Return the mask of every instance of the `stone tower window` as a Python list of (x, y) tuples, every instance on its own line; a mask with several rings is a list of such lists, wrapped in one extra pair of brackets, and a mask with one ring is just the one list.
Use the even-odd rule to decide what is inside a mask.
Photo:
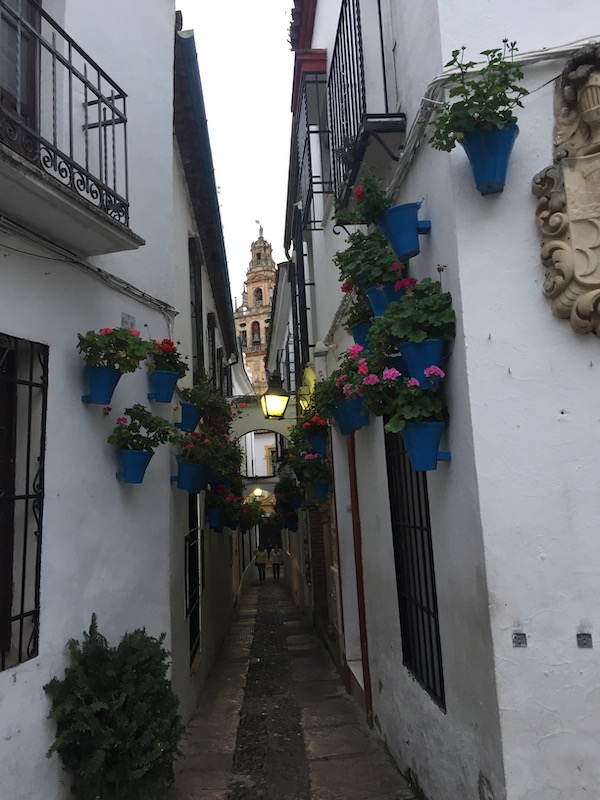
[(242, 329), (241, 334), (241, 343), (244, 348), (247, 344), (247, 331)]
[(261, 288), (256, 288), (254, 291), (254, 305), (262, 305), (263, 301), (263, 293)]
[(260, 323), (256, 321), (252, 323), (252, 345), (260, 344), (261, 340), (260, 329)]
[(260, 261), (261, 259), (261, 253), (257, 253), (256, 256), (257, 261)]

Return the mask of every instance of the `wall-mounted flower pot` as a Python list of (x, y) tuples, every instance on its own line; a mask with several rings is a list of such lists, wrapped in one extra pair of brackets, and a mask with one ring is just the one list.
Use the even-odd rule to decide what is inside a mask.
[(142, 483), (146, 469), (154, 453), (151, 451), (144, 451), (123, 449), (118, 451), (119, 457), (124, 468), (120, 471), (116, 472), (116, 477), (122, 479), (125, 483), (138, 484)]
[(371, 323), (362, 323), (353, 326), (352, 325), (350, 329), (355, 342), (366, 350), (368, 350), (367, 336), (369, 331), (371, 327)]
[(395, 206), (383, 212), (377, 220), (377, 225), (388, 241), (398, 259), (404, 261), (416, 256), (420, 252), (419, 235), (428, 234), (431, 229), (431, 222), (427, 220), (418, 220), (418, 212), (422, 203), (408, 203)]
[(86, 365), (85, 370), (88, 383), (90, 390), (90, 394), (81, 396), (84, 403), (90, 403), (106, 405), (111, 401), (114, 390), (121, 376), (120, 369), (106, 366), (100, 366)]
[(206, 465), (185, 461), (177, 456), (178, 470), (178, 474), (171, 477), (171, 481), (176, 482), (178, 488), (193, 494), (197, 494), (207, 488), (208, 480)]
[(436, 470), (438, 460), (450, 461), (450, 452), (439, 452), (439, 443), (445, 426), (444, 422), (407, 423), (401, 433), (404, 444), (410, 460), (411, 466), (414, 471), (427, 471)]
[(210, 527), (213, 531), (218, 533), (222, 532), (223, 528), (223, 518), (222, 509), (210, 507), (206, 509), (206, 516), (209, 523)]
[(368, 412), (364, 411), (364, 399), (360, 396), (359, 398), (345, 399), (333, 410), (333, 415), (336, 422), (342, 435), (348, 435), (369, 424), (369, 416)]
[(424, 374), (425, 369), (433, 365), (440, 366), (443, 357), (446, 340), (442, 339), (427, 339), (422, 342), (417, 343), (413, 342), (403, 342), (398, 345), (401, 354), (407, 369), (410, 376), (418, 380), (422, 389), (435, 388), (439, 385), (439, 376), (426, 377)]
[(396, 291), (393, 284), (377, 284), (366, 289), (367, 296), (375, 317), (381, 317), (390, 303), (399, 300), (404, 294), (406, 290), (402, 289)]
[(312, 482), (312, 485), (316, 501), (322, 502), (326, 500), (329, 492), (329, 484), (321, 482)]
[(174, 424), (176, 428), (178, 428), (184, 431), (194, 431), (202, 417), (203, 411), (192, 403), (180, 402), (181, 414), (181, 421)]
[(505, 183), (509, 160), (519, 129), (515, 123), (503, 128), (492, 126), (488, 128), (477, 127), (472, 131), (465, 133), (461, 143), (468, 157), (478, 191), (483, 195), (498, 193), (503, 191)]
[(320, 434), (310, 435), (307, 437), (311, 445), (313, 452), (322, 456), (327, 456), (327, 433)]
[(171, 403), (174, 391), (179, 375), (178, 371), (156, 370), (150, 373), (150, 381), (154, 390), (147, 395), (148, 399), (154, 400), (161, 403)]

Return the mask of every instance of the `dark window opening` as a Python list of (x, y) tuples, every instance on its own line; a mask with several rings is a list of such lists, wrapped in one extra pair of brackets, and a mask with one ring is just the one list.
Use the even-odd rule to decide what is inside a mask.
[(256, 345), (261, 343), (261, 339), (260, 326), (259, 322), (252, 322), (252, 345)]
[(432, 538), (426, 472), (413, 472), (399, 434), (387, 434), (385, 438), (389, 493), (399, 606), (403, 657), (403, 663), (435, 701), (445, 710), (445, 696), (434, 567)]
[(188, 620), (189, 632), (190, 665), (200, 649), (200, 601), (201, 591), (200, 578), (199, 525), (198, 502), (197, 495), (189, 494), (188, 521), (189, 532), (185, 539), (185, 585), (186, 616)]
[(262, 305), (263, 301), (263, 293), (261, 288), (256, 288), (254, 291), (254, 306), (258, 306)]
[(38, 653), (40, 602), (40, 580), (46, 415), (48, 347), (0, 334), (0, 669), (6, 669), (35, 657)]

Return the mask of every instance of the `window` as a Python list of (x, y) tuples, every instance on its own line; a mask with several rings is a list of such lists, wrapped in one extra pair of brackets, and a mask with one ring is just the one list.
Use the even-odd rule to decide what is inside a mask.
[(261, 261), (261, 253), (257, 253), (256, 255), (256, 259), (257, 261)]
[(198, 505), (198, 496), (194, 494), (189, 494), (189, 532), (185, 538), (185, 587), (186, 617), (188, 621), (190, 664), (192, 664), (200, 648), (201, 619), (200, 610), (201, 585), (200, 581), (201, 571), (200, 535)]
[(35, 110), (36, 102), (36, 79), (35, 72), (36, 64), (35, 39), (24, 23), (28, 23), (34, 27), (39, 29), (39, 16), (34, 7), (28, 0), (4, 0), (7, 8), (1, 10), (0, 17), (0, 104), (15, 114), (20, 121), (24, 122), (34, 130), (36, 126)]
[(413, 472), (399, 434), (387, 434), (385, 440), (389, 490), (403, 654), (403, 663), (438, 704), (445, 710), (445, 699), (432, 542), (426, 472)]
[(254, 306), (258, 306), (262, 305), (263, 301), (263, 292), (261, 288), (256, 288), (254, 291)]
[(259, 345), (261, 342), (260, 325), (258, 321), (252, 322), (252, 345)]
[(40, 601), (40, 576), (44, 473), (48, 347), (0, 334), (0, 488), (0, 620), (0, 669), (6, 669), (35, 657), (38, 652)]
[(247, 331), (242, 329), (241, 334), (241, 343), (242, 347), (246, 347), (247, 345)]

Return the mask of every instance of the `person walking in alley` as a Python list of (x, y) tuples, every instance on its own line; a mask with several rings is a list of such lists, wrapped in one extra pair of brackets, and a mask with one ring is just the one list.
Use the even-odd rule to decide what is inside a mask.
[(265, 575), (266, 565), (268, 558), (268, 551), (261, 542), (258, 547), (254, 552), (255, 562), (258, 571), (260, 583), (261, 582), (265, 581)]
[(269, 558), (271, 562), (273, 571), (273, 577), (275, 582), (279, 581), (280, 577), (280, 568), (283, 561), (283, 552), (281, 548), (278, 544), (274, 544), (276, 545), (270, 550)]

